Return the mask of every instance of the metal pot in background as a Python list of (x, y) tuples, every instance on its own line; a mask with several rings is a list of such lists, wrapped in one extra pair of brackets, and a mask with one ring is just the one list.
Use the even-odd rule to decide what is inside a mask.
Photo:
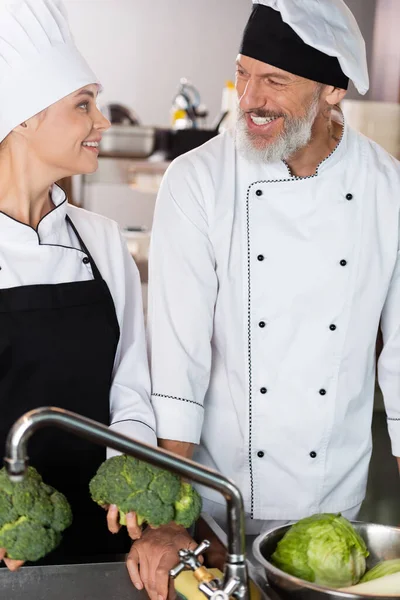
[(100, 147), (100, 152), (102, 156), (138, 158), (148, 158), (153, 153), (155, 145), (155, 127), (136, 126), (117, 124), (113, 124), (110, 129), (103, 133), (103, 137)]
[(121, 157), (125, 157), (141, 159), (147, 158), (154, 152), (155, 136), (155, 127), (141, 126), (139, 118), (134, 111), (123, 105), (115, 103), (106, 105), (101, 108), (102, 113), (111, 123), (111, 128), (104, 132), (102, 141), (100, 147), (101, 156)]
[[(274, 529), (257, 537), (253, 545), (253, 552), (256, 559), (264, 569), (269, 585), (284, 600), (366, 600), (374, 597), (364, 595), (352, 594), (315, 585), (288, 574), (275, 567), (270, 561), (279, 541), (290, 528), (290, 525)], [(352, 522), (353, 526), (365, 541), (370, 554), (367, 560), (367, 568), (371, 570), (379, 561), (400, 558), (400, 529), (382, 525), (357, 522)], [(381, 595), (378, 600), (393, 600), (394, 596), (386, 597)]]

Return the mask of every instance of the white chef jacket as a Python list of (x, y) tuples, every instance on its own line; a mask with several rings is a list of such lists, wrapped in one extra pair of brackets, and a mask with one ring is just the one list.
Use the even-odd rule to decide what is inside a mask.
[[(285, 163), (256, 165), (237, 154), (230, 131), (174, 161), (164, 178), (156, 206), (150, 262), (149, 332), (153, 403), (158, 437), (201, 444), (194, 458), (235, 480), (243, 493), (246, 511), (255, 519), (297, 519), (313, 513), (343, 511), (363, 502), (371, 453), (371, 425), (375, 378), (375, 345), (381, 314), (384, 345), (379, 370), (394, 455), (400, 456), (400, 273), (399, 242), (400, 164), (376, 144), (344, 125), (342, 140), (334, 152), (320, 164), (314, 177), (294, 178)], [(216, 492), (202, 488), (203, 495), (210, 500), (224, 502)]]
[[(66, 214), (70, 217), (93, 258), (112, 295), (120, 330), (120, 338), (116, 354), (110, 396), (110, 426), (119, 432), (149, 444), (156, 445), (155, 422), (149, 396), (150, 388), (144, 328), (140, 279), (137, 268), (120, 234), (117, 224), (103, 217), (68, 204), (65, 194), (57, 185), (52, 188), (52, 198), (55, 208), (41, 220), (36, 231), (31, 227), (21, 223), (0, 212), (0, 289), (29, 285), (69, 283), (94, 279), (91, 266), (82, 262), (83, 252), (77, 239), (66, 219)], [(109, 451), (109, 456), (115, 452)]]

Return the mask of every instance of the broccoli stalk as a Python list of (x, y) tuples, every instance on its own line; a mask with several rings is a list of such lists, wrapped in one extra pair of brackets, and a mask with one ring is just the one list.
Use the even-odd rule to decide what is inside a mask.
[[(119, 510), (119, 522), (121, 526), (126, 526), (127, 524), (127, 520), (126, 516), (128, 514), (124, 512), (120, 510)], [(137, 519), (137, 524), (140, 526), (144, 523), (146, 522), (144, 517), (142, 516), (136, 515)]]
[(121, 455), (109, 459), (101, 465), (89, 485), (92, 498), (95, 502), (101, 505), (116, 504), (120, 513), (120, 525), (126, 525), (126, 513), (135, 512), (137, 516), (138, 524), (148, 523), (151, 527), (157, 527), (174, 521), (188, 528), (199, 517), (201, 510), (201, 498), (189, 483), (181, 483), (180, 478), (168, 471), (154, 467), (147, 463), (126, 455)]
[(12, 483), (9, 478), (4, 468), (0, 470), (0, 547), (6, 549), (8, 558), (25, 561), (36, 561), (48, 554), (58, 546), (61, 540), (61, 532), (72, 524), (72, 514), (70, 506), (65, 497), (53, 488), (43, 483), (41, 476), (33, 467), (29, 467), (28, 471), (23, 481), (19, 483)]
[(198, 518), (201, 512), (202, 507), (202, 503), (200, 495), (197, 492), (189, 483), (183, 482), (181, 484), (179, 495), (174, 505), (175, 507), (175, 514), (174, 521), (186, 528), (189, 528)]

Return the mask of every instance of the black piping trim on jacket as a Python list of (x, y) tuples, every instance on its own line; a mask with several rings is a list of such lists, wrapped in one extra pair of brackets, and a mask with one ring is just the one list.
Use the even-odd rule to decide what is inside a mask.
[[(292, 176), (289, 165), (283, 161), (288, 170), (290, 176), (289, 178), (274, 180), (265, 180), (253, 182), (248, 188), (246, 202), (246, 218), (247, 240), (248, 298), (248, 361), (249, 383), (249, 450), (248, 454), (249, 464), (250, 486), (251, 499), (250, 514), (251, 518), (254, 519), (254, 479), (252, 453), (253, 453), (252, 442), (252, 426), (253, 422), (252, 409), (252, 345), (251, 332), (252, 328), (251, 319), (251, 255), (250, 232), (250, 194), (252, 187), (262, 184), (294, 182), (318, 177), (320, 166), (327, 161), (337, 150), (341, 144), (344, 136), (345, 127), (343, 119), (342, 135), (335, 149), (324, 159), (320, 162), (314, 174), (306, 177)], [(400, 419), (391, 419), (394, 420), (400, 420)]]
[(247, 195), (246, 206), (247, 247), (248, 275), (248, 359), (249, 381), (249, 466), (250, 482), (251, 504), (251, 518), (253, 518), (254, 508), (254, 485), (253, 474), (252, 451), (252, 366), (251, 355), (252, 351), (251, 344), (251, 255), (250, 232), (250, 212), (249, 201), (251, 186), (249, 186)]
[(155, 431), (151, 426), (146, 423), (139, 420), (133, 419), (124, 419), (122, 420), (116, 421), (112, 423), (111, 423), (110, 427), (116, 424), (122, 423), (125, 422), (133, 422), (140, 423), (144, 425), (149, 428), (149, 429), (155, 433)]
[(204, 409), (203, 405), (195, 401), (183, 398), (167, 395), (164, 394), (152, 393), (152, 396), (157, 397), (161, 397), (165, 398), (172, 399), (193, 404), (194, 404)]
[(27, 227), (36, 233), (40, 242), (38, 231), (40, 223), (47, 217), (61, 206), (67, 202), (67, 195), (61, 187), (55, 183), (54, 185), (62, 191), (64, 195), (64, 200), (59, 204), (55, 205), (52, 209), (41, 218), (36, 227), (36, 229), (27, 223), (20, 221), (14, 217), (12, 217), (6, 213), (2, 210), (0, 210), (0, 214), (4, 215), (16, 223), (20, 225), (24, 225), (24, 227)]
[(49, 247), (62, 248), (70, 250), (74, 250), (80, 253), (85, 256), (88, 256), (88, 254), (83, 250), (79, 248), (76, 248), (72, 246), (67, 246), (60, 244), (44, 244), (39, 242), (39, 246), (45, 247)]
[(53, 184), (57, 187), (62, 191), (64, 195), (64, 199), (58, 205), (54, 205), (54, 207), (40, 219), (37, 225), (36, 229), (30, 225), (19, 220), (9, 215), (3, 211), (0, 211), (0, 214), (2, 214), (13, 221), (19, 224), (29, 228), (35, 232), (38, 238), (40, 244), (40, 239), (38, 233), (38, 229), (42, 221), (49, 215), (55, 211), (60, 207), (67, 202), (67, 196), (65, 192), (61, 187), (56, 184)]

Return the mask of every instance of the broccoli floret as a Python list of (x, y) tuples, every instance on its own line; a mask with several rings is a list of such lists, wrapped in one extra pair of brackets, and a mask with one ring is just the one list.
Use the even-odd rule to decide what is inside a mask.
[(36, 561), (43, 557), (55, 549), (61, 540), (60, 534), (24, 517), (20, 517), (16, 522), (7, 524), (0, 529), (0, 547), (7, 548), (7, 557), (15, 560)]
[[(168, 471), (153, 466), (145, 462), (126, 455), (122, 455), (108, 459), (102, 464), (89, 485), (92, 499), (100, 505), (115, 504), (120, 510), (120, 523), (126, 526), (126, 513), (131, 511), (136, 513), (139, 525), (146, 522), (153, 527), (157, 527), (175, 520), (188, 528), (198, 517), (201, 509), (201, 501), (200, 497), (189, 484), (181, 484), (180, 478)], [(193, 507), (190, 509), (191, 499), (193, 499)], [(176, 520), (177, 515), (180, 520)], [(189, 501), (186, 497), (190, 497)]]
[(40, 483), (38, 483), (31, 479), (23, 481), (15, 486), (12, 498), (13, 504), (19, 515), (23, 515), (44, 526), (50, 526), (53, 518), (54, 509), (50, 497), (42, 487)]
[(202, 507), (202, 502), (201, 497), (197, 491), (188, 483), (182, 482), (180, 488), (179, 498), (175, 502), (175, 515), (174, 519), (176, 523), (181, 525), (186, 528), (190, 527), (193, 522), (197, 521), (200, 515)]
[(126, 457), (121, 455), (113, 458), (102, 463), (95, 476), (91, 481), (89, 485), (91, 495), (100, 505), (106, 505), (118, 503), (124, 500), (132, 491), (127, 474), (130, 468), (126, 464), (127, 462)]
[(51, 528), (56, 532), (61, 533), (71, 525), (73, 520), (72, 511), (70, 506), (65, 496), (61, 493), (55, 490), (51, 494), (50, 499), (52, 503), (53, 509), (53, 513), (52, 520), (50, 524)]
[(163, 524), (171, 522), (174, 516), (173, 504), (164, 504), (159, 495), (153, 491), (149, 490), (145, 490), (130, 495), (119, 507), (122, 514), (122, 520), (121, 524), (126, 524), (125, 514), (132, 511), (136, 512), (138, 524), (141, 525), (145, 522), (151, 524), (154, 528)]
[(8, 558), (26, 561), (37, 561), (56, 548), (61, 540), (61, 532), (72, 524), (72, 512), (69, 504), (64, 495), (58, 492), (53, 488), (43, 483), (41, 476), (33, 467), (29, 467), (25, 477), (21, 482), (15, 483), (11, 482), (4, 468), (0, 470), (0, 547), (6, 549)]
[(180, 482), (178, 478), (170, 472), (164, 470), (158, 469), (154, 473), (155, 476), (149, 485), (149, 489), (155, 492), (165, 504), (172, 504), (176, 499), (180, 491)]
[(12, 522), (18, 519), (18, 513), (14, 507), (12, 503), (12, 497), (7, 495), (0, 492), (0, 529), (4, 525), (8, 523)]

